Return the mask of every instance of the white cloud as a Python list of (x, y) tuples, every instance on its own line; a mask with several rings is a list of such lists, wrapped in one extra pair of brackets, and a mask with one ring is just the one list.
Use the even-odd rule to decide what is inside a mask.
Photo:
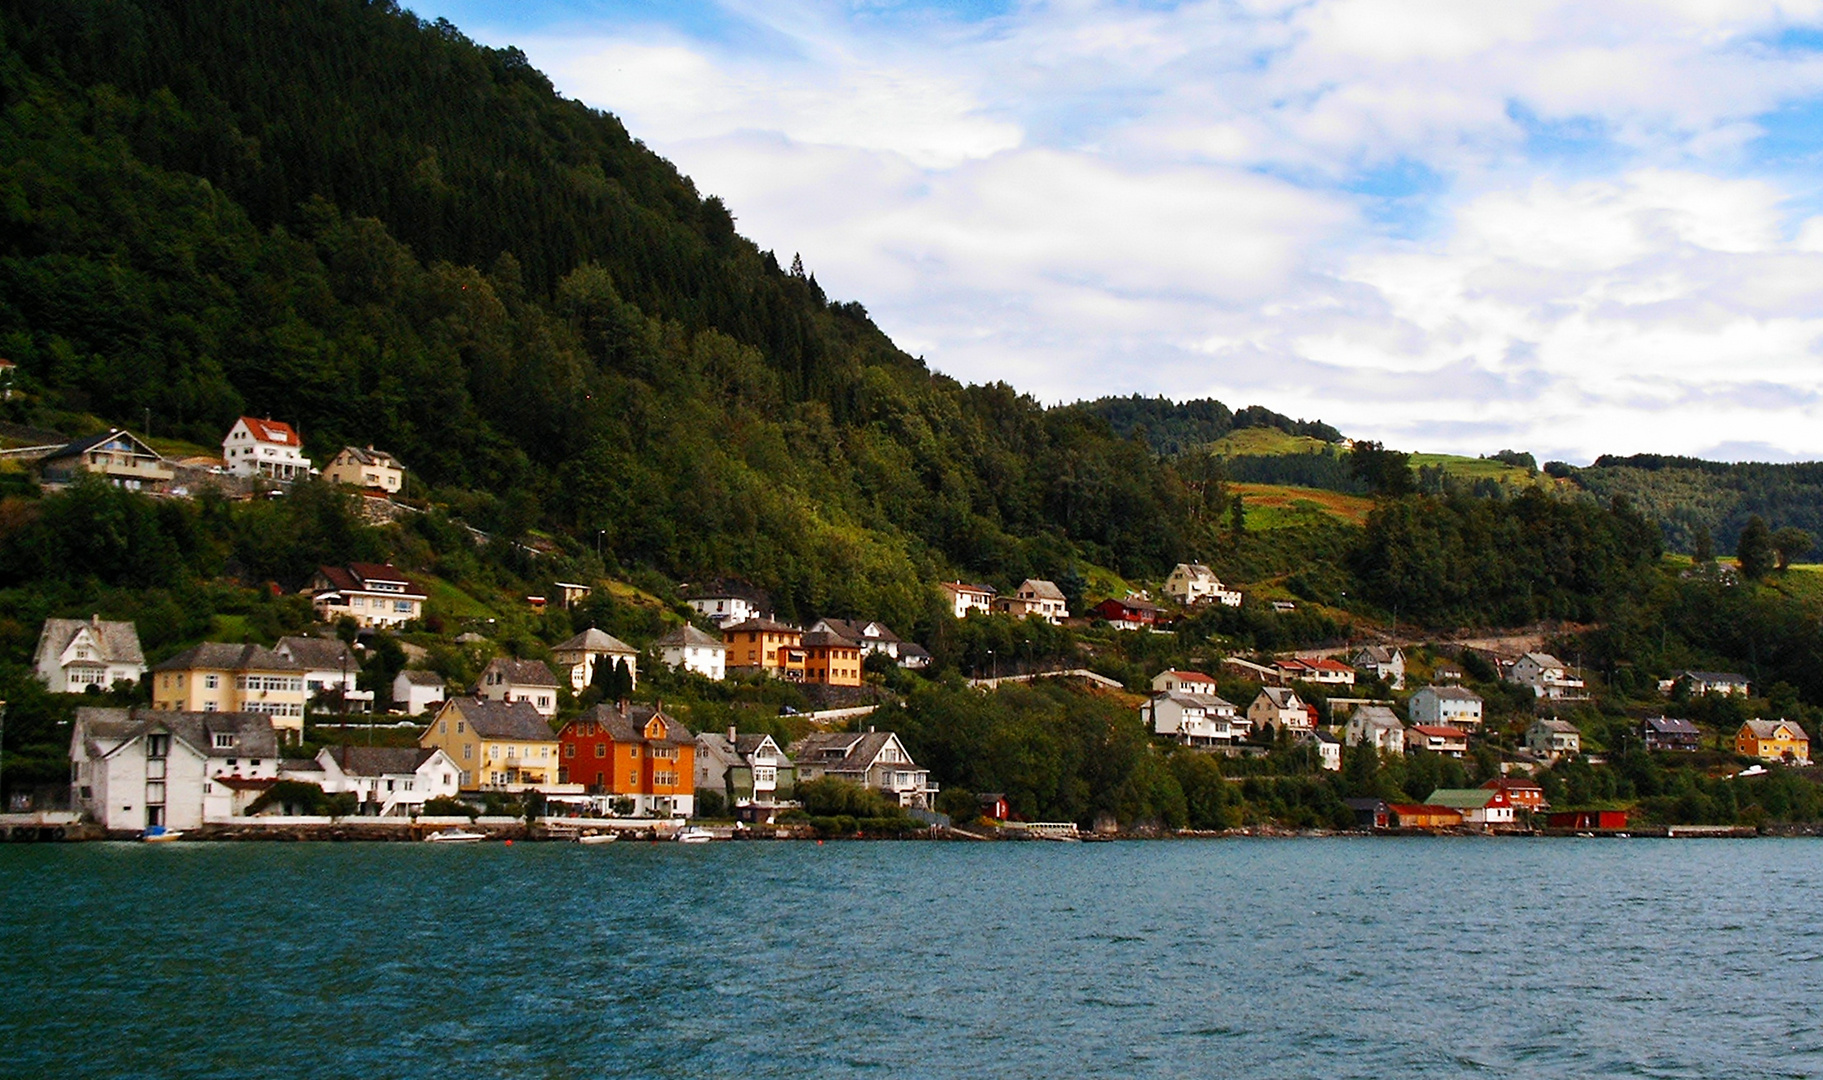
[(754, 45), (707, 43), (660, 24), (517, 40), (565, 91), (608, 109), (730, 206), (761, 246), (803, 254), (832, 296), (860, 299), (895, 340), (966, 380), (1007, 379), (1047, 400), (1138, 391), (1262, 403), (1403, 445), (1474, 452), (1521, 444), (1549, 456), (1760, 445), (1822, 456), (1823, 220), (1793, 220), (1795, 200), (1811, 195), (1755, 161), (1756, 117), (1783, 104), (1823, 99), (1823, 55), (1771, 45), (1783, 30), (1823, 20), (1823, 0), (1504, 0), (1196, 0), (1165, 9), (1099, 0), (1031, 0), (983, 24), (812, 1), (737, 5)]

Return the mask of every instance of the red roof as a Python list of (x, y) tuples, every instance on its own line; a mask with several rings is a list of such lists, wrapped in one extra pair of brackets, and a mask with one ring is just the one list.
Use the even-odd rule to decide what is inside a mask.
[(1464, 731), (1453, 727), (1437, 725), (1414, 725), (1411, 730), (1430, 737), (1449, 738), (1459, 738), (1466, 739), (1469, 735)]
[(1181, 681), (1196, 681), (1210, 683), (1216, 682), (1213, 678), (1205, 674), (1199, 672), (1176, 670), (1172, 670), (1165, 673), (1174, 677)]
[(301, 440), (295, 431), (287, 423), (244, 416), (239, 418), (256, 440), (286, 446), (301, 446)]
[(1541, 786), (1533, 781), (1522, 779), (1501, 777), (1488, 780), (1481, 785), (1484, 789), (1498, 790), (1510, 792), (1515, 791), (1542, 791)]
[(1316, 659), (1303, 661), (1304, 665), (1316, 670), (1352, 673), (1353, 669), (1347, 665), (1330, 658), (1318, 658)]

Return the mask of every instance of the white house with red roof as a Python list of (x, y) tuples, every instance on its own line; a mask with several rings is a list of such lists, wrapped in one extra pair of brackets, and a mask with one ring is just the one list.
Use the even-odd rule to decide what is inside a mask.
[(341, 567), (321, 566), (312, 583), (313, 606), (318, 617), (328, 623), (348, 616), (360, 627), (398, 627), (422, 617), (427, 594), (424, 589), (391, 564), (352, 563)]
[(1301, 681), (1314, 684), (1355, 685), (1356, 673), (1350, 666), (1330, 658), (1292, 658), (1276, 661), (1273, 666), (1283, 682)]
[(263, 475), (278, 480), (307, 479), (313, 471), (312, 463), (304, 455), (300, 436), (289, 424), (271, 420), (244, 416), (239, 418), (223, 441), (223, 456), (230, 473), (243, 476)]
[(1155, 692), (1175, 692), (1212, 697), (1216, 696), (1216, 683), (1212, 677), (1200, 672), (1177, 670), (1165, 670), (1154, 676), (1151, 685)]

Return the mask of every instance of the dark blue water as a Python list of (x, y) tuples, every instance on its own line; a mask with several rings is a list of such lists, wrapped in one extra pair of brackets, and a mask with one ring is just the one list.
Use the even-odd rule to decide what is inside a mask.
[(1227, 841), (1093, 845), (1024, 844), (418, 845), (46, 845), (0, 848), (0, 1070), (8, 1077), (808, 1077), (849, 1075), (1027, 1077), (1813, 1077), (1823, 1075), (1823, 844), (1814, 841), (1464, 840)]

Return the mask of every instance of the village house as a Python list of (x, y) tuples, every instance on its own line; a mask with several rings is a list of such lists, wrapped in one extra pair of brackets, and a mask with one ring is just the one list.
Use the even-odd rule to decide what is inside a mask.
[(1358, 649), (1350, 659), (1350, 663), (1357, 669), (1384, 681), (1393, 689), (1404, 689), (1405, 659), (1401, 648), (1370, 645)]
[(419, 747), (442, 749), (460, 768), (458, 783), (463, 791), (517, 792), (527, 790), (559, 792), (559, 743), (547, 720), (530, 702), (458, 697), (447, 700), (420, 737)]
[(89, 619), (46, 619), (34, 655), (34, 667), (38, 678), (54, 693), (82, 693), (90, 687), (106, 690), (118, 682), (138, 683), (146, 673), (146, 664), (134, 622), (102, 621), (97, 614)]
[(1217, 692), (1215, 680), (1208, 675), (1198, 672), (1168, 669), (1154, 676), (1151, 682), (1152, 689), (1157, 692), (1175, 692), (1212, 697), (1216, 696)]
[(1443, 686), (1432, 685), (1422, 688), (1412, 695), (1407, 704), (1408, 715), (1414, 723), (1437, 726), (1448, 726), (1469, 729), (1479, 729), (1483, 722), (1484, 700), (1472, 691), (1458, 686)]
[(1354, 814), (1357, 829), (1382, 830), (1393, 827), (1398, 822), (1390, 804), (1379, 798), (1347, 798), (1342, 801)]
[(151, 668), (153, 709), (174, 712), (248, 712), (268, 716), (280, 737), (294, 742), (302, 737), (307, 699), (303, 666), (273, 650), (256, 645), (204, 642), (163, 661)]
[(422, 617), (427, 592), (403, 572), (390, 564), (352, 563), (342, 567), (321, 566), (312, 583), (313, 607), (319, 619), (330, 623), (346, 617), (362, 628), (397, 628)]
[(1010, 819), (1011, 815), (1010, 803), (1004, 793), (994, 792), (978, 793), (977, 802), (980, 817), (988, 820), (1004, 822)]
[(762, 673), (794, 681), (803, 681), (807, 658), (802, 641), (802, 630), (767, 619), (751, 619), (724, 627), (724, 641), (727, 651), (727, 662), (730, 669)]
[(941, 583), (941, 587), (949, 601), (954, 618), (962, 619), (975, 610), (987, 615), (993, 611), (995, 592), (992, 588), (955, 581)]
[(1168, 736), (1187, 746), (1204, 747), (1228, 745), (1245, 732), (1236, 733), (1235, 724), (1239, 719), (1236, 707), (1232, 703), (1212, 695), (1194, 694), (1182, 691), (1163, 691), (1152, 695), (1140, 707), (1141, 720), (1155, 735)]
[(74, 483), (84, 474), (98, 476), (119, 487), (134, 491), (163, 492), (175, 476), (175, 470), (160, 454), (134, 435), (122, 429), (114, 429), (106, 433), (75, 440), (39, 460), (41, 484), (46, 491), (59, 491)]
[(1039, 618), (1054, 625), (1060, 624), (1069, 614), (1065, 597), (1053, 582), (1041, 579), (1025, 579), (1011, 596), (1000, 597), (993, 602), (996, 610), (1020, 618)]
[(230, 474), (241, 476), (264, 476), (275, 480), (290, 481), (309, 478), (313, 468), (312, 463), (304, 456), (300, 435), (287, 423), (244, 416), (236, 421), (223, 441), (223, 457)]
[(795, 793), (795, 766), (791, 759), (769, 734), (739, 734), (732, 727), (725, 733), (701, 733), (696, 738), (696, 791), (721, 791), (736, 815), (744, 820), (769, 820), (775, 810), (790, 803)]
[(1326, 771), (1340, 771), (1342, 767), (1342, 742), (1323, 728), (1313, 728), (1309, 730), (1296, 732), (1295, 739), (1297, 745), (1312, 745), (1316, 748), (1319, 767)]
[(1659, 716), (1644, 718), (1641, 727), (1642, 741), (1648, 750), (1692, 752), (1700, 749), (1701, 731), (1694, 723), (1686, 719)]
[(374, 700), (373, 692), (358, 689), (357, 683), (362, 668), (350, 645), (337, 638), (287, 636), (279, 638), (273, 651), (294, 662), (303, 669), (304, 686), (307, 700), (334, 711), (371, 712)]
[(1280, 681), (1286, 683), (1297, 681), (1318, 685), (1355, 685), (1356, 673), (1350, 666), (1330, 658), (1289, 658), (1273, 662), (1272, 666)]
[(1659, 681), (1660, 692), (1670, 695), (1681, 684), (1691, 697), (1700, 697), (1711, 693), (1723, 696), (1749, 696), (1750, 686), (1747, 677), (1736, 673), (1710, 671), (1684, 670), (1673, 673), (1671, 678)]
[(410, 716), (419, 716), (442, 705), (448, 696), (446, 682), (440, 673), (428, 670), (406, 669), (400, 671), (395, 677), (392, 688), (393, 711), (401, 711)]
[(1405, 732), (1405, 745), (1408, 750), (1419, 750), (1461, 758), (1467, 753), (1469, 735), (1460, 729), (1445, 725), (1414, 725)]
[(1537, 652), (1527, 652), (1513, 662), (1506, 676), (1508, 681), (1531, 687), (1536, 697), (1553, 700), (1575, 700), (1586, 697), (1584, 680), (1570, 673), (1562, 661), (1551, 655)]
[(1267, 686), (1263, 688), (1247, 709), (1247, 718), (1253, 731), (1264, 731), (1269, 727), (1276, 732), (1314, 729), (1315, 721), (1307, 704), (1291, 688)]
[(1526, 735), (1526, 747), (1534, 754), (1552, 760), (1565, 756), (1573, 756), (1580, 753), (1580, 732), (1572, 723), (1554, 718), (1538, 718), (1528, 727)]
[(1550, 813), (1546, 820), (1549, 828), (1582, 831), (1597, 831), (1622, 830), (1628, 827), (1629, 813), (1624, 810), (1575, 810)]
[(372, 816), (417, 816), (429, 799), (455, 797), (459, 791), (460, 766), (443, 750), (435, 747), (386, 747), (344, 745), (321, 748), (314, 761), (315, 768), (292, 775), (288, 767), (283, 777), (317, 783), (327, 794), (351, 793), (357, 796), (357, 814)]
[(1515, 820), (1515, 807), (1506, 792), (1500, 789), (1472, 788), (1468, 789), (1440, 789), (1433, 791), (1426, 801), (1427, 805), (1447, 807), (1462, 815), (1463, 823), (1472, 826), (1487, 827), (1513, 824)]
[(1449, 807), (1424, 804), (1391, 804), (1389, 808), (1398, 828), (1433, 829), (1454, 828), (1462, 826), (1464, 819), (1462, 812)]
[(1132, 630), (1150, 629), (1165, 621), (1169, 614), (1165, 608), (1146, 600), (1134, 597), (1119, 600), (1111, 597), (1102, 601), (1091, 609), (1096, 616), (1106, 621), (1115, 629)]
[(400, 493), (403, 486), (405, 470), (402, 464), (391, 455), (370, 446), (363, 448), (346, 446), (323, 471), (324, 478), (333, 482), (367, 490), (382, 492), (388, 495)]
[(566, 610), (572, 609), (592, 596), (593, 587), (587, 584), (572, 582), (554, 581), (554, 585), (560, 602)]
[(695, 610), (721, 628), (754, 620), (768, 620), (771, 606), (769, 596), (763, 591), (746, 583), (729, 579), (717, 579), (705, 585), (689, 591), (686, 602)]
[(1485, 789), (1503, 791), (1516, 810), (1535, 812), (1545, 809), (1547, 805), (1543, 789), (1539, 784), (1528, 779), (1508, 777), (1496, 777), (1486, 781), (1480, 786)]
[(885, 656), (897, 663), (903, 663), (903, 651), (904, 643), (886, 624), (870, 620), (848, 620), (824, 617), (818, 620), (808, 628), (807, 633), (832, 633), (859, 645), (863, 657), (876, 654)]
[(1200, 563), (1183, 564), (1179, 563), (1163, 583), (1162, 592), (1185, 607), (1211, 602), (1233, 607), (1241, 606), (1242, 598), (1240, 592), (1225, 589), (1222, 582), (1208, 566)]
[(604, 664), (611, 669), (616, 664), (624, 664), (631, 681), (629, 686), (637, 687), (638, 673), (637, 669), (638, 653), (633, 647), (601, 630), (592, 627), (552, 648), (553, 663), (560, 674), (566, 674), (572, 691), (581, 692), (594, 682), (598, 665)]
[(657, 639), (652, 646), (661, 661), (671, 668), (692, 671), (716, 681), (723, 680), (726, 675), (728, 648), (722, 639), (709, 634), (691, 624), (685, 624)]
[(548, 720), (556, 714), (558, 703), (558, 682), (548, 666), (541, 661), (495, 657), (483, 670), (474, 689), (474, 695), (483, 699), (502, 702), (524, 702), (532, 706), (540, 716)]
[(861, 644), (832, 631), (810, 631), (801, 636), (800, 643), (804, 656), (803, 680), (807, 683), (859, 687), (863, 682)]
[(277, 778), (280, 762), (278, 739), (269, 716), (236, 712), (167, 712), (145, 709), (78, 708), (71, 728), (71, 805), (89, 819), (114, 833), (159, 828), (178, 830), (195, 829), (206, 822), (230, 820), (251, 801), (240, 793), (258, 788), (240, 786), (238, 780), (268, 785)]
[(928, 770), (918, 767), (896, 735), (871, 730), (859, 733), (813, 732), (788, 747), (789, 756), (796, 762), (799, 782), (806, 782), (829, 776), (843, 779), (880, 792), (895, 799), (902, 807), (924, 810), (932, 809), (938, 790), (937, 785), (929, 780)]
[(658, 706), (633, 705), (623, 700), (616, 704), (599, 704), (564, 724), (556, 736), (562, 747), (561, 783), (579, 785), (586, 793), (624, 804), (631, 816), (688, 817), (694, 810), (696, 737)]
[(1743, 723), (1735, 738), (1735, 749), (1737, 754), (1769, 761), (1804, 766), (1811, 764), (1808, 751), (1808, 736), (1798, 724), (1782, 719), (1775, 721), (1752, 719)]
[(1403, 754), (1405, 746), (1405, 730), (1403, 724), (1389, 707), (1378, 705), (1363, 705), (1355, 709), (1344, 728), (1344, 740), (1349, 746), (1367, 745), (1383, 753)]

